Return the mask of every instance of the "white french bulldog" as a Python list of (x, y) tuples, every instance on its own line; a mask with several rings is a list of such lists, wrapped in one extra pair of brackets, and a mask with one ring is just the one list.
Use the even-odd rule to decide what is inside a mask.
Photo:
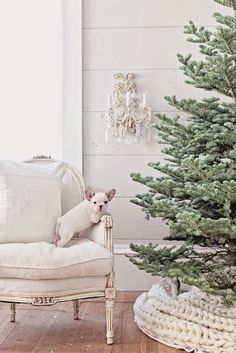
[(57, 219), (56, 229), (56, 233), (54, 237), (53, 242), (56, 246), (62, 247), (71, 240), (75, 232), (80, 232), (88, 228), (93, 224), (99, 222), (102, 215), (108, 214), (107, 210), (108, 202), (112, 200), (117, 190), (112, 189), (105, 193), (99, 192), (95, 193), (90, 189), (85, 191), (86, 199), (62, 216)]

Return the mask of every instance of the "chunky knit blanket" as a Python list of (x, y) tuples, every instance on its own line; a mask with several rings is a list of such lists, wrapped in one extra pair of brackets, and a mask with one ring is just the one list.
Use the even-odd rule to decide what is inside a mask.
[(137, 299), (134, 305), (135, 320), (140, 329), (145, 333), (152, 338), (170, 346), (184, 349), (188, 352), (203, 353), (236, 353), (236, 307), (226, 307), (220, 297), (206, 295), (198, 289), (194, 287), (188, 287), (188, 289), (177, 296), (173, 294), (169, 279), (163, 279), (158, 283), (153, 285), (149, 292), (141, 294)]

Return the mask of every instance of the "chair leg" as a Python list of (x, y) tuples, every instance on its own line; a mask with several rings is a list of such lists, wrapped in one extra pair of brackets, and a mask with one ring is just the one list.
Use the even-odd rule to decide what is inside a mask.
[(16, 303), (12, 303), (14, 302), (10, 303), (10, 322), (15, 322), (16, 312)]
[(113, 319), (115, 300), (115, 288), (107, 288), (106, 291), (106, 333), (107, 343), (108, 345), (113, 344), (113, 339), (114, 335), (113, 328)]
[(79, 301), (78, 299), (74, 300), (73, 300), (74, 316), (74, 320), (79, 320), (79, 304), (80, 306)]

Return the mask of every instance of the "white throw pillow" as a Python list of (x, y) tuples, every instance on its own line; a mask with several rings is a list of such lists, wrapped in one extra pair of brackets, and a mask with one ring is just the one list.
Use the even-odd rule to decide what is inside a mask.
[(53, 176), (42, 168), (31, 167), (30, 165), (3, 161), (0, 161), (0, 243), (25, 242), (25, 243), (43, 241), (51, 242), (55, 229), (56, 220), (61, 214), (61, 178)]

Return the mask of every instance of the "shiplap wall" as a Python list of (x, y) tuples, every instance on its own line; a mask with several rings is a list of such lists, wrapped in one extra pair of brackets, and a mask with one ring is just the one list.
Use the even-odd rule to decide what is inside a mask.
[[(110, 206), (115, 222), (115, 244), (127, 244), (131, 242), (144, 242), (160, 240), (169, 231), (161, 220), (155, 219), (148, 222), (144, 220), (144, 215), (139, 208), (128, 201), (137, 193), (144, 192), (147, 188), (131, 181), (129, 173), (137, 170), (145, 175), (158, 175), (146, 164), (151, 161), (163, 161), (161, 146), (154, 142), (149, 145), (123, 145), (113, 140), (108, 143), (104, 142), (104, 125), (100, 112), (105, 109), (107, 93), (111, 93), (114, 85), (113, 74), (117, 72), (134, 72), (139, 90), (148, 92), (148, 102), (154, 111), (169, 112), (172, 116), (175, 112), (172, 107), (168, 106), (162, 96), (175, 94), (179, 97), (201, 98), (209, 94), (184, 84), (184, 76), (178, 68), (179, 64), (176, 58), (177, 52), (185, 54), (191, 52), (197, 60), (200, 56), (196, 46), (186, 41), (186, 37), (183, 33), (183, 27), (191, 18), (198, 25), (215, 26), (215, 22), (212, 16), (213, 12), (222, 11), (222, 6), (218, 5), (212, 0), (83, 0), (83, 152), (84, 174), (87, 184), (96, 186), (99, 190), (113, 187), (117, 188), (117, 196)], [(228, 12), (225, 7), (223, 11)]]

